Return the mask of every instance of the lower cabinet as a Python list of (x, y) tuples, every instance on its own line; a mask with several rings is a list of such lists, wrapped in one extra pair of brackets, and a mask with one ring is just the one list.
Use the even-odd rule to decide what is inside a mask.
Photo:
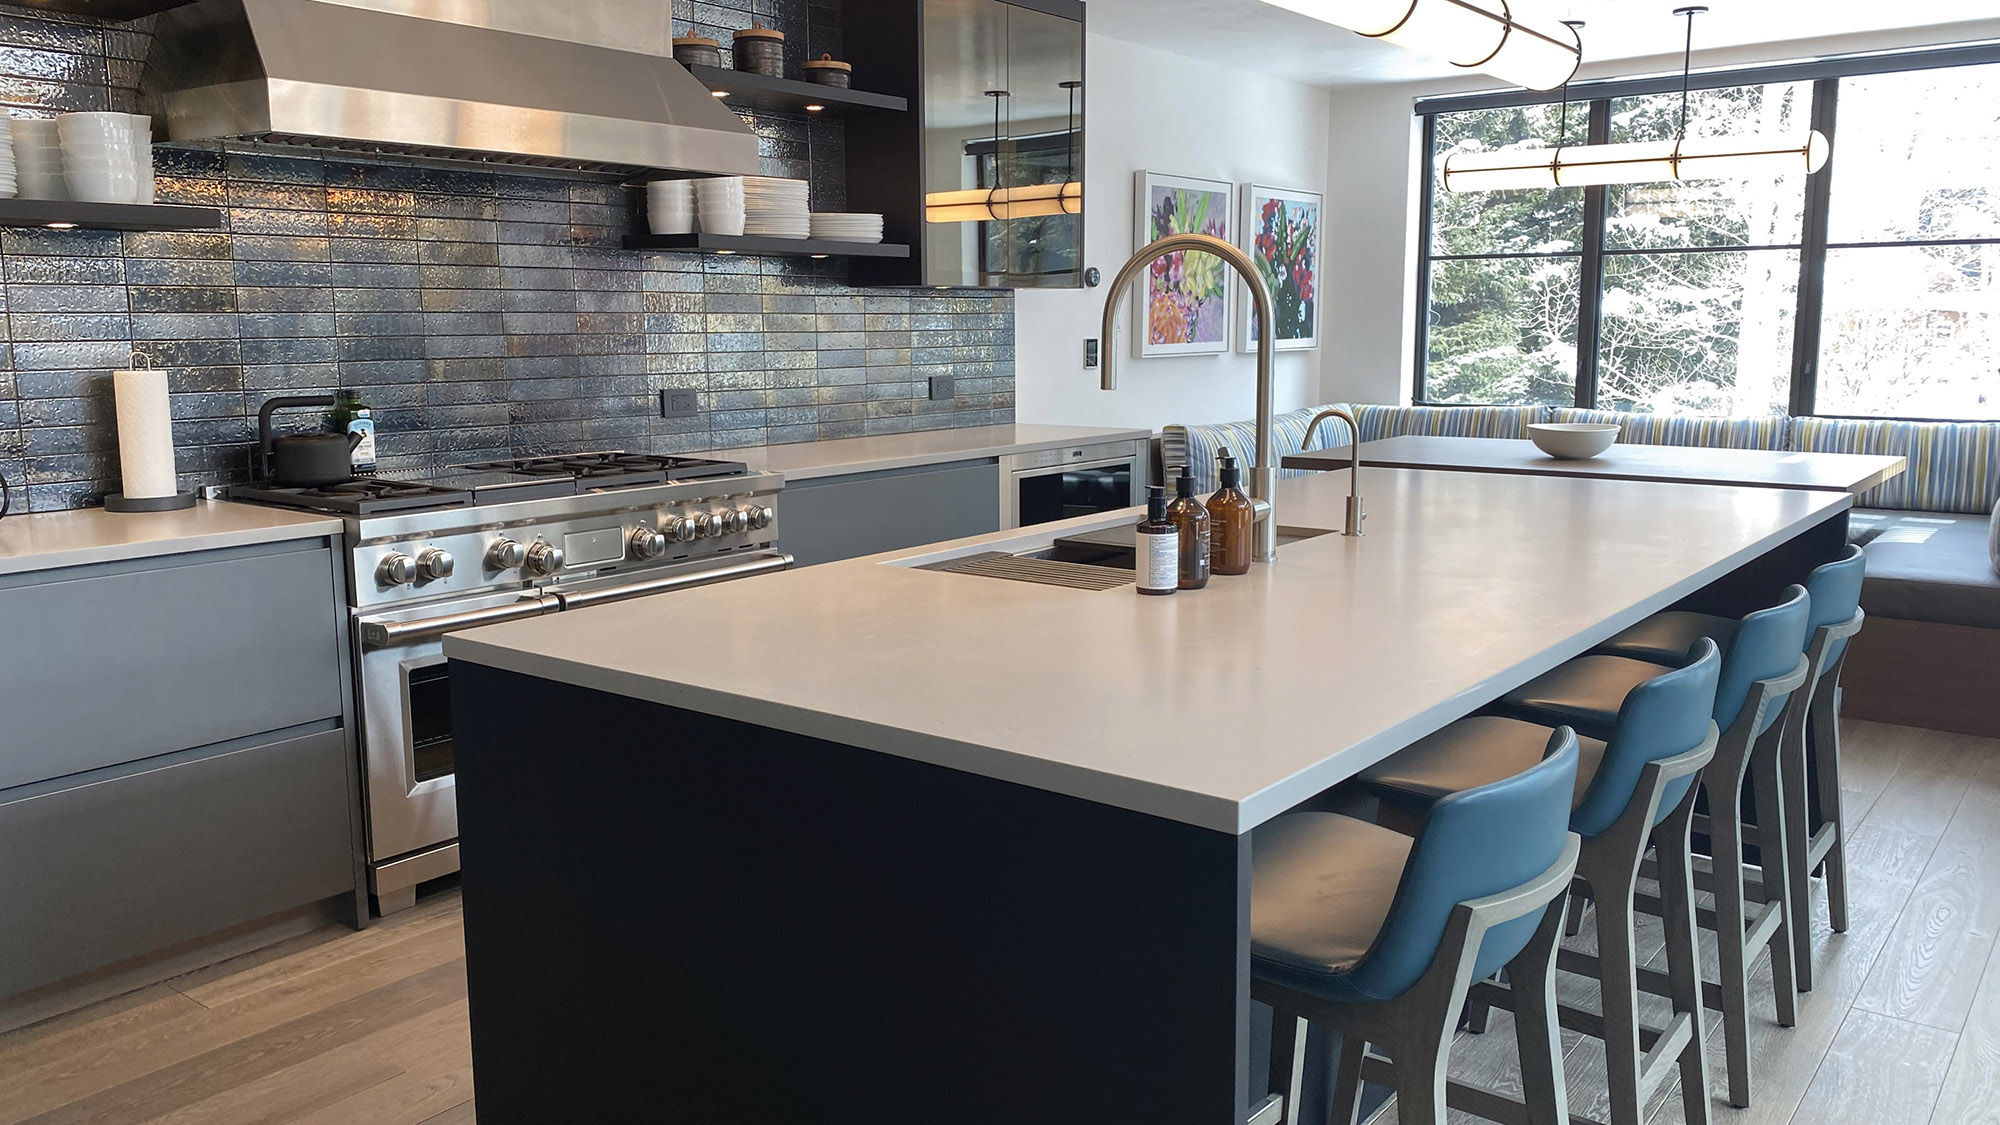
[(996, 461), (983, 460), (788, 482), (780, 498), (780, 546), (805, 566), (994, 532), (1000, 529), (1000, 470)]
[(347, 743), (344, 731), (333, 729), (140, 766), (132, 773), (12, 799), (0, 793), (0, 904), (0, 997), (14, 994), (351, 890), (355, 880), (349, 822)]

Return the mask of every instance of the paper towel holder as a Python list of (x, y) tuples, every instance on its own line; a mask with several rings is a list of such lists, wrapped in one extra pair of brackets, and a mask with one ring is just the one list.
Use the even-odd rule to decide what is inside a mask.
[(154, 498), (128, 498), (122, 493), (109, 493), (104, 498), (104, 510), (115, 513), (155, 513), (188, 509), (196, 506), (197, 494), (193, 492), (182, 492), (174, 495)]

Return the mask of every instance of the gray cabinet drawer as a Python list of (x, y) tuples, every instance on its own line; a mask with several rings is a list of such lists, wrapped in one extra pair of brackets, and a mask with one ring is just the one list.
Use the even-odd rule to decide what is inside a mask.
[(780, 497), (781, 548), (795, 557), (799, 565), (811, 565), (993, 532), (999, 529), (999, 467), (989, 460), (803, 481), (787, 485)]
[(169, 764), (80, 786), (0, 803), (0, 984), (2, 997), (351, 890), (354, 882), (344, 732), (336, 729)]
[(339, 642), (331, 552), (319, 543), (187, 556), (137, 568), (86, 568), (0, 589), (0, 777), (0, 790), (112, 765), (288, 728), (341, 715)]

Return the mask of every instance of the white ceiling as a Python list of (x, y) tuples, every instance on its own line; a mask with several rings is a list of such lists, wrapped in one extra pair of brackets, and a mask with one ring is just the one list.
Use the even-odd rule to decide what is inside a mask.
[[(1454, 67), (1255, 0), (1087, 0), (1089, 28), (1094, 33), (1314, 85), (1333, 87), (1466, 77)], [(1787, 61), (1819, 52), (1798, 49), (1797, 41), (1889, 33), (1883, 47), (1965, 42), (2000, 37), (2000, 3), (1995, 0), (1706, 0), (1711, 11), (1696, 18), (1696, 52), (1743, 47), (1757, 61)], [(1584, 20), (1585, 76), (1619, 73), (1616, 62), (1679, 54), (1686, 24), (1671, 13), (1686, 0), (1547, 0), (1546, 6), (1559, 15)]]

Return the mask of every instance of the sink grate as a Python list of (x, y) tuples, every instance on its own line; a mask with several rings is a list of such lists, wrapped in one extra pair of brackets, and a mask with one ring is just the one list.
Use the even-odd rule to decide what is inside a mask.
[(1132, 584), (1136, 578), (1132, 571), (1055, 560), (1016, 556), (1002, 552), (988, 552), (927, 565), (919, 569), (965, 574), (1083, 590), (1108, 590)]

